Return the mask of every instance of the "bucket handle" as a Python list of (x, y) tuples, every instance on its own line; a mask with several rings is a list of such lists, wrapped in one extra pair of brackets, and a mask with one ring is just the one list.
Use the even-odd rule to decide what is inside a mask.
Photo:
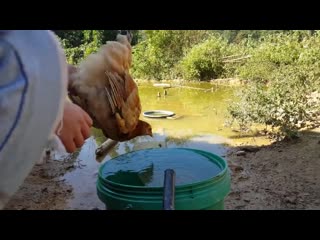
[(164, 184), (163, 203), (163, 210), (174, 210), (175, 206), (175, 171), (172, 169), (166, 169), (164, 175)]

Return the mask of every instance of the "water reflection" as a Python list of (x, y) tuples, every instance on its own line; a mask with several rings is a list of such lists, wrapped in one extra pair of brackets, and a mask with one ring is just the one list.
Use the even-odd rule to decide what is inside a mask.
[[(96, 161), (95, 154), (95, 148), (106, 140), (101, 131), (96, 129), (92, 129), (92, 137), (86, 141), (79, 154), (79, 158), (84, 166), (73, 171), (65, 175), (66, 181), (72, 185), (74, 189), (74, 198), (69, 201), (67, 209), (89, 209), (97, 207), (103, 208), (103, 204), (99, 200), (96, 195), (96, 186), (97, 172), (99, 167), (102, 163), (125, 153), (148, 148), (173, 148), (178, 147), (193, 148), (207, 151), (221, 156), (225, 155), (227, 149), (226, 144), (230, 144), (234, 141), (243, 141), (243, 139), (237, 139), (238, 133), (233, 132), (230, 128), (224, 127), (227, 110), (228, 102), (235, 100), (233, 95), (234, 89), (229, 87), (215, 87), (210, 91), (204, 91), (191, 89), (175, 88), (167, 89), (167, 96), (157, 97), (157, 91), (163, 93), (163, 90), (152, 86), (152, 84), (140, 84), (139, 89), (143, 111), (152, 110), (167, 110), (175, 112), (179, 118), (175, 119), (153, 119), (143, 118), (153, 126), (154, 138), (148, 136), (136, 138), (130, 141), (121, 143), (115, 146), (107, 155), (103, 157), (103, 161)], [(199, 87), (207, 89), (214, 87), (210, 83), (201, 83), (199, 84), (190, 84), (191, 87)], [(149, 176), (146, 170), (146, 174), (141, 176), (147, 181)]]

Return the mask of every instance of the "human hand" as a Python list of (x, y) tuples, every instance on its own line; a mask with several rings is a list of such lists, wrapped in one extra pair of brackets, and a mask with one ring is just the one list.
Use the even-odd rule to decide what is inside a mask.
[(92, 120), (88, 114), (78, 106), (70, 102), (66, 102), (64, 107), (63, 120), (63, 125), (59, 137), (68, 152), (70, 153), (74, 152), (77, 148), (81, 147), (86, 139), (90, 136), (90, 128), (92, 125)]

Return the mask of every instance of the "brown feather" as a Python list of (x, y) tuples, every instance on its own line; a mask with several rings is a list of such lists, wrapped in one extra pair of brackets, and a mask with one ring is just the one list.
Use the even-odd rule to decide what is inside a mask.
[(150, 124), (139, 120), (141, 112), (141, 104), (137, 85), (134, 81), (129, 72), (132, 59), (131, 47), (125, 36), (118, 36), (117, 41), (111, 41), (102, 46), (97, 53), (89, 55), (85, 60), (81, 62), (77, 69), (72, 71), (72, 80), (70, 86), (70, 97), (73, 102), (83, 108), (94, 120), (96, 124), (103, 132), (105, 136), (117, 141), (126, 141), (138, 136), (147, 135), (152, 136), (152, 130)]

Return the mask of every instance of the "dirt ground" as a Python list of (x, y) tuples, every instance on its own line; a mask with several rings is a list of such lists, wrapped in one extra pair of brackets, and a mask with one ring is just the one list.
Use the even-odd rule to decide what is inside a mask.
[(225, 202), (226, 209), (241, 209), (264, 210), (271, 210), (275, 209), (279, 210), (300, 209), (320, 209), (320, 128), (309, 132), (302, 132), (300, 139), (289, 142), (282, 142), (274, 143), (268, 146), (248, 149), (244, 147), (239, 147), (228, 153), (229, 165), (232, 172), (232, 190)]
[[(231, 149), (226, 157), (228, 160), (232, 175), (232, 190), (226, 199), (225, 204), (225, 208), (230, 210), (237, 209), (267, 210), (276, 209), (320, 209), (320, 128), (309, 132), (303, 132), (300, 139), (290, 142), (284, 142), (274, 143), (268, 146), (257, 147), (249, 146), (239, 146)], [(14, 209), (34, 210), (41, 209), (66, 209), (66, 203), (68, 199), (72, 198), (73, 192), (73, 188), (64, 181), (61, 177), (67, 172), (77, 168), (77, 162), (71, 157), (62, 162), (51, 160), (43, 166), (35, 166), (32, 172), (16, 194), (5, 208), (9, 210)], [(89, 209), (95, 209), (94, 205)]]
[(7, 205), (5, 210), (60, 210), (65, 209), (66, 200), (72, 197), (73, 190), (71, 186), (64, 182), (66, 181), (61, 178), (65, 173), (74, 169), (77, 167), (74, 154), (62, 161), (55, 161), (50, 159), (43, 165), (36, 165), (21, 187)]

